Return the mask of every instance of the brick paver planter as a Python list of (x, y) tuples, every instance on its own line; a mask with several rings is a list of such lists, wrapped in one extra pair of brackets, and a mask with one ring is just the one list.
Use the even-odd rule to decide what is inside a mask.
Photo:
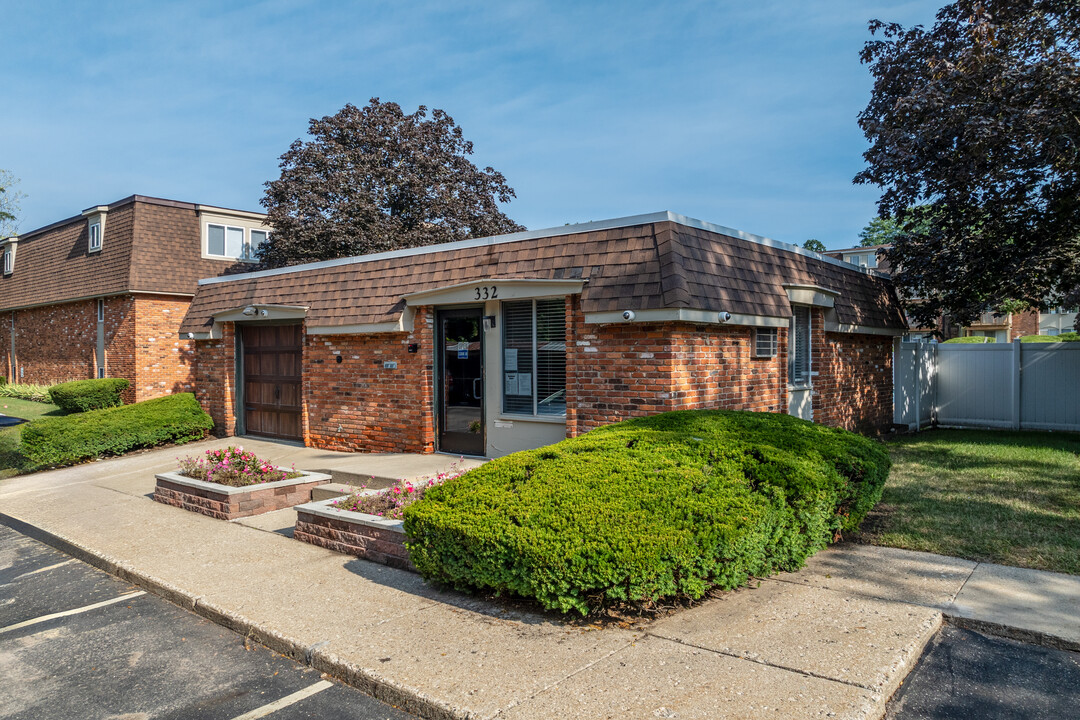
[(331, 476), (323, 473), (304, 472), (298, 477), (290, 479), (241, 487), (233, 487), (194, 479), (172, 472), (157, 474), (154, 500), (217, 518), (229, 520), (256, 515), (310, 502), (312, 488), (331, 481)]
[(310, 503), (296, 507), (297, 519), (293, 537), (297, 539), (339, 552), (358, 556), (362, 558), (401, 569), (415, 571), (404, 544), (406, 538), (401, 520), (393, 520), (374, 515), (339, 509), (332, 505), (336, 498)]

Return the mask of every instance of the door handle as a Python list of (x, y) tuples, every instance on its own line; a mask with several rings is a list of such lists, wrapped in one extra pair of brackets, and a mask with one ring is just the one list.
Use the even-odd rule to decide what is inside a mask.
[(473, 381), (473, 394), (476, 399), (482, 399), (482, 378), (475, 378)]

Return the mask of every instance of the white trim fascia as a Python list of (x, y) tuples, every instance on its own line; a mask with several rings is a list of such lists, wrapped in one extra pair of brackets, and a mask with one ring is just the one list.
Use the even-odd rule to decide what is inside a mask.
[(886, 328), (853, 324), (842, 324), (837, 322), (825, 321), (824, 326), (824, 332), (832, 332), (852, 334), (865, 334), (891, 336), (901, 336), (909, 331), (901, 328)]
[(223, 216), (240, 218), (250, 220), (266, 220), (267, 214), (251, 211), (230, 209), (207, 205), (195, 204), (195, 211), (200, 216), (204, 213)]
[(179, 332), (180, 339), (199, 340), (215, 340), (221, 338), (220, 330), (216, 331), (212, 330), (208, 332)]
[(273, 276), (426, 254), (492, 246), (527, 240), (562, 236), (664, 222), (670, 222), (737, 238), (800, 255), (850, 270), (873, 276), (888, 277), (885, 273), (873, 271), (787, 243), (699, 220), (668, 211), (653, 213), (561, 226), (552, 228), (457, 241), (435, 245), (389, 251), (360, 256), (329, 260), (199, 280), (199, 284), (203, 285)]
[[(211, 317), (214, 319), (215, 325), (222, 322), (231, 322), (289, 320), (301, 320), (306, 317), (309, 307), (301, 306), (253, 303), (213, 313)], [(244, 310), (249, 307), (257, 308), (255, 314), (245, 315)]]
[[(441, 304), (526, 299), (565, 295), (580, 294), (587, 281), (583, 279), (505, 278), (485, 278), (479, 280), (412, 293), (401, 297), (409, 307)], [(503, 288), (503, 294), (486, 295), (480, 291), (492, 288)], [(480, 297), (471, 296), (475, 290)]]
[(789, 320), (785, 317), (777, 317), (732, 313), (728, 321), (722, 323), (719, 318), (719, 311), (711, 311), (682, 308), (662, 309), (634, 311), (635, 317), (631, 322), (623, 318), (623, 311), (588, 313), (584, 315), (584, 324), (631, 324), (647, 322), (683, 322), (697, 324), (732, 325), (758, 327), (787, 327)]
[(836, 298), (840, 295), (839, 291), (814, 285), (794, 284), (782, 284), (791, 303), (796, 304), (828, 308), (834, 308)]
[(105, 205), (98, 205), (100, 206), (95, 206), (82, 211), (81, 215), (85, 217), (89, 217), (93, 215), (100, 214), (106, 214), (109, 210), (109, 206)]
[(310, 335), (370, 334), (382, 333), (413, 332), (416, 309), (410, 307), (406, 307), (396, 321), (392, 321), (380, 323), (369, 323), (338, 325), (308, 326), (305, 332)]

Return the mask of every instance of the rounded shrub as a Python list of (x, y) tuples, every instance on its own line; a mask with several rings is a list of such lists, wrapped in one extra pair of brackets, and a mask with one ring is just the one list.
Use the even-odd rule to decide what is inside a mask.
[(51, 386), (48, 391), (51, 402), (67, 412), (74, 413), (120, 406), (123, 402), (120, 394), (130, 386), (127, 379), (104, 378), (66, 382)]
[(431, 490), (404, 513), (404, 526), (412, 562), (427, 579), (467, 590), (486, 590), (534, 598), (549, 610), (586, 612), (615, 601), (645, 606), (668, 597), (700, 598), (710, 587), (735, 588), (751, 577), (800, 568), (807, 557), (859, 523), (878, 500), (891, 463), (880, 443), (842, 430), (820, 426), (785, 415), (729, 411), (681, 411), (621, 422), (541, 449), (516, 453), (490, 462)]
[(1062, 342), (1058, 336), (1042, 335), (1027, 335), (1019, 337), (1020, 343), (1051, 343)]
[(1057, 336), (1060, 342), (1080, 342), (1080, 333), (1076, 332), (1065, 332), (1067, 333), (1062, 333)]

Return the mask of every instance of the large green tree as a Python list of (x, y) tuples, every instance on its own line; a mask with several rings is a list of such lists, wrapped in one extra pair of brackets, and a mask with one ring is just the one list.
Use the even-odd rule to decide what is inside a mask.
[(18, 181), (10, 171), (0, 169), (0, 238), (8, 237), (17, 233), (18, 225), (18, 214), (20, 210), (20, 200), (24, 197), (17, 189)]
[(468, 158), (474, 150), (452, 118), (442, 110), (421, 107), (406, 115), (398, 104), (374, 98), (361, 109), (350, 104), (334, 115), (310, 120), (308, 140), (297, 139), (280, 159), (281, 177), (268, 183), (262, 202), (275, 233), (257, 253), (265, 265), (274, 267), (499, 234), (525, 229), (501, 212), (498, 204), (508, 202), (516, 195), (502, 174), (489, 167), (480, 170)]
[(894, 219), (901, 228), (888, 255), (904, 295), (922, 299), (909, 310), (919, 321), (930, 322), (943, 310), (962, 324), (1010, 299), (1036, 306), (1056, 302), (1080, 284), (1080, 2), (1061, 0), (962, 0), (941, 8), (932, 29), (872, 21), (869, 29), (876, 38), (866, 43), (861, 56), (875, 79), (872, 97), (858, 121), (871, 145), (864, 155), (868, 165), (854, 180), (879, 186), (883, 192), (878, 206), (882, 217)]

